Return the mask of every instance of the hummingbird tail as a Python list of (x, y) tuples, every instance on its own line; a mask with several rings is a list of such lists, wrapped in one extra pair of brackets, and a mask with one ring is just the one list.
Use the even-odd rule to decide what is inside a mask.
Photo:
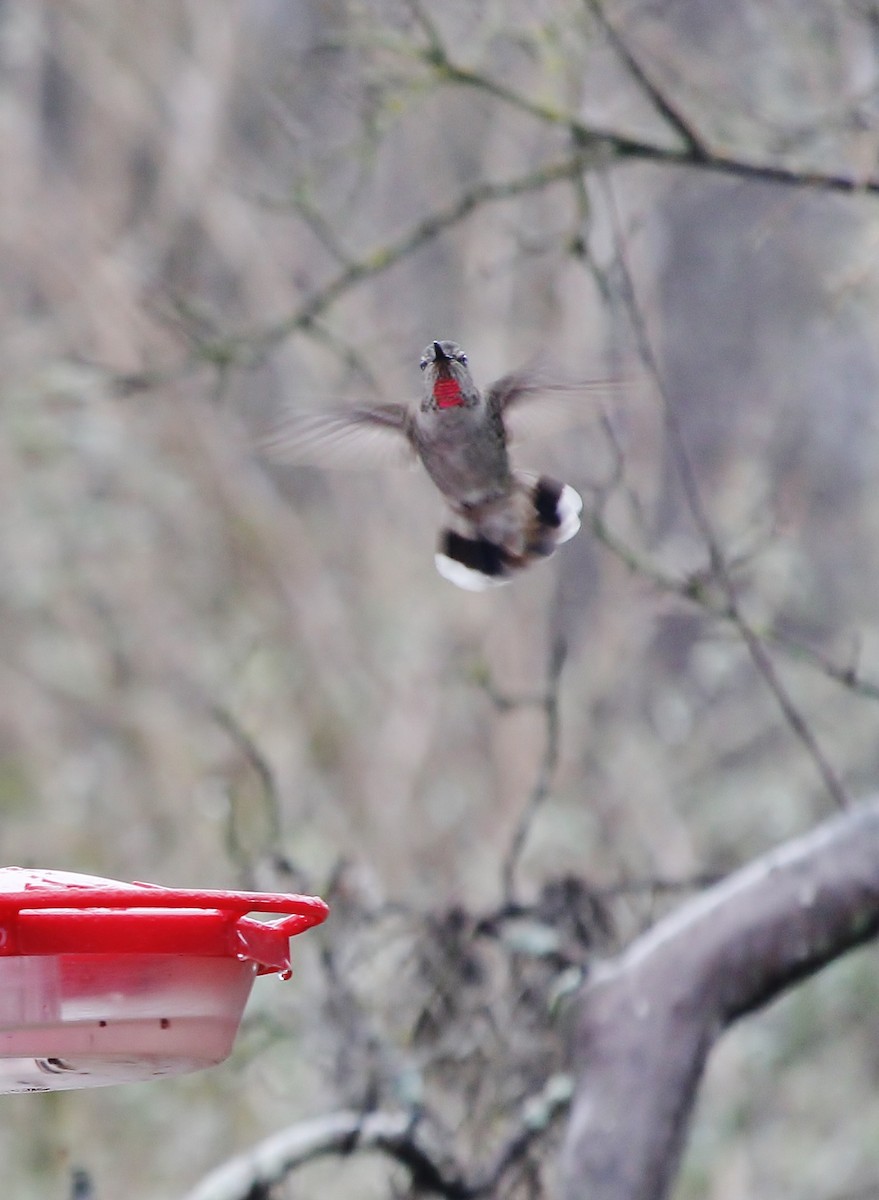
[(553, 540), (548, 553), (575, 536), (581, 525), (580, 516), (583, 506), (582, 497), (569, 485), (560, 483), (546, 476), (540, 476), (532, 486), (531, 492), (535, 517), (535, 533), (537, 537), (551, 535)]
[(508, 520), (498, 523), (497, 514), (486, 515), (468, 522), (465, 534), (449, 529), (442, 530), (435, 562), (438, 572), (449, 581), (466, 590), (481, 591), (510, 581), (513, 576), (533, 563), (550, 556), (557, 546), (571, 539), (579, 531), (582, 499), (573, 488), (546, 477), (520, 476), (518, 492), (519, 507), (513, 511), (519, 513), (511, 528)]
[(480, 591), (509, 582), (511, 572), (502, 548), (484, 537), (478, 536), (468, 537), (449, 529), (443, 529), (440, 535), (440, 547), (435, 556), (435, 565), (440, 575), (460, 588), (470, 591)]

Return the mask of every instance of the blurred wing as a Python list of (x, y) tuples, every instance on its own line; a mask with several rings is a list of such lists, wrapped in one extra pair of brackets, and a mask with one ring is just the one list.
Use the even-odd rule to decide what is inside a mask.
[(505, 376), (492, 384), (488, 391), (489, 402), (502, 413), (511, 441), (556, 436), (592, 418), (601, 411), (603, 405), (616, 399), (625, 384), (626, 380), (612, 379), (589, 381), (553, 381), (526, 369)]
[(366, 468), (408, 464), (412, 462), (414, 453), (408, 438), (408, 410), (404, 405), (386, 404), (325, 413), (291, 414), (259, 441), (258, 448), (266, 457), (276, 462), (323, 467)]

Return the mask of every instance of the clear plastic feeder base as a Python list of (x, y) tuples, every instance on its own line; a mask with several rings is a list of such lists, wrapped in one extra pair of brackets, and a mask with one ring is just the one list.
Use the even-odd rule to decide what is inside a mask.
[[(0, 870), (0, 1093), (59, 1090), (137, 1081), (194, 1071), (220, 1063), (229, 1055), (255, 976), (265, 973), (289, 974), (289, 936), (325, 919), (327, 907), (317, 898), (247, 893), (175, 891), (64, 874), (4, 868)], [(289, 914), (279, 921), (259, 922), (245, 915), (256, 910)]]
[[(195, 1071), (220, 1063), (229, 1055), (258, 968), (252, 962), (227, 959), (191, 958), (160, 954), (131, 956), (108, 966), (101, 955), (75, 955), (0, 959), (0, 1092), (38, 1091), (103, 1085)], [(33, 996), (43, 997), (34, 1013)]]

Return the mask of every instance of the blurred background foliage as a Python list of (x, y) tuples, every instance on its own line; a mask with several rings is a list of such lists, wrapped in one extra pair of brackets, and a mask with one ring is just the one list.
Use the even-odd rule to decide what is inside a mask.
[[(2, 860), (180, 885), (320, 891), (335, 903), (331, 924), (297, 944), (294, 982), (260, 981), (232, 1062), (203, 1076), (96, 1092), (0, 1098), (5, 1189), (19, 1200), (68, 1196), (73, 1167), (89, 1171), (97, 1198), (177, 1196), (226, 1156), (289, 1122), (341, 1106), (424, 1104), (443, 1121), (463, 1157), (484, 1155), (526, 1097), (565, 1063), (552, 1000), (562, 967), (622, 944), (688, 890), (659, 888), (727, 871), (832, 811), (826, 788), (734, 630), (683, 595), (710, 557), (687, 506), (656, 386), (637, 354), (625, 279), (630, 281), (745, 612), (841, 784), (854, 796), (876, 787), (879, 656), (876, 465), (877, 198), (601, 154), (568, 173), (572, 120), (668, 147), (680, 138), (586, 0), (452, 0), (422, 9), (403, 0), (5, 1), (0, 7), (0, 457), (0, 800)], [(461, 594), (434, 575), (431, 558), (441, 505), (421, 475), (268, 470), (251, 447), (284, 407), (417, 396), (419, 352), (434, 336), (458, 339), (483, 383), (537, 355), (576, 377), (624, 379), (603, 405), (586, 396), (573, 427), (537, 442), (522, 460), (577, 485), (626, 552), (584, 533), (548, 565), (495, 594)], [(867, 0), (613, 0), (604, 10), (656, 88), (718, 154), (859, 179), (877, 169), (879, 9)], [(854, 955), (729, 1036), (712, 1062), (678, 1191), (680, 1199), (874, 1196), (879, 1185), (879, 1012), (874, 953)], [(276, 1195), (387, 1196), (403, 1177), (378, 1161), (312, 1167)], [(519, 928), (494, 925), (517, 829), (516, 900), (539, 906)], [(560, 675), (547, 694), (556, 646), (566, 649)]]

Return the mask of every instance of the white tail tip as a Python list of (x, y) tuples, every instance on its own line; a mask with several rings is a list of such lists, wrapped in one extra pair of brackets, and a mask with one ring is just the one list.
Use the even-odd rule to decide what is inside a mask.
[(469, 567), (441, 553), (437, 553), (434, 558), (437, 571), (443, 578), (462, 589), (473, 592), (482, 592), (509, 582), (509, 577), (499, 576), (490, 576), (482, 572)]
[(559, 523), (556, 541), (557, 545), (563, 544), (575, 536), (581, 526), (580, 516), (583, 508), (583, 502), (581, 497), (570, 485), (564, 485), (559, 498), (557, 508)]

